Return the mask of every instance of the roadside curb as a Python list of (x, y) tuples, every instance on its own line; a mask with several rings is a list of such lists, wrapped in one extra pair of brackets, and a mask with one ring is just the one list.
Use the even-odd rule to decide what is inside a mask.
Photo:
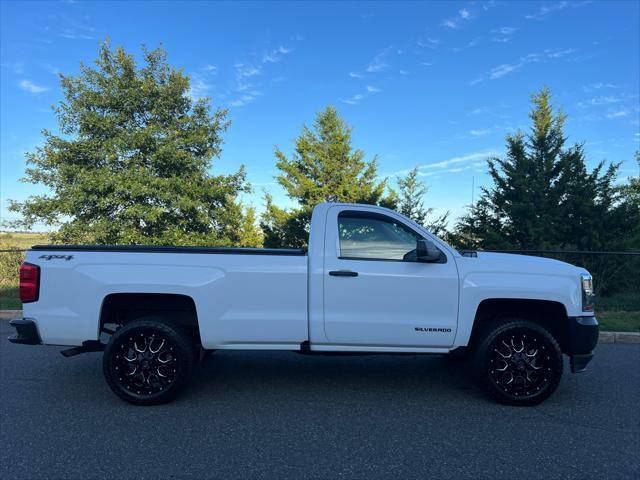
[[(603, 332), (601, 331), (599, 335), (598, 343), (605, 344), (640, 344), (640, 332)], [(6, 320), (22, 316), (22, 310), (0, 310), (0, 320)]]
[(600, 332), (599, 336), (598, 343), (605, 344), (640, 344), (640, 332)]

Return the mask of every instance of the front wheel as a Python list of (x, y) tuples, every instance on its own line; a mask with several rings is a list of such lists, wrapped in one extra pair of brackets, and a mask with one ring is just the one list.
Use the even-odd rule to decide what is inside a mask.
[(103, 370), (107, 383), (114, 393), (124, 400), (137, 405), (149, 405), (165, 403), (173, 399), (186, 384), (194, 364), (193, 347), (189, 338), (178, 326), (159, 319), (140, 319), (131, 322), (120, 328), (114, 333), (104, 351)]
[(476, 366), (480, 382), (484, 389), (494, 400), (507, 405), (533, 405), (541, 403), (553, 393), (559, 384), (563, 371), (563, 362), (561, 350), (555, 338), (545, 329), (539, 325), (530, 321), (514, 319), (503, 321), (487, 331), (476, 351)]

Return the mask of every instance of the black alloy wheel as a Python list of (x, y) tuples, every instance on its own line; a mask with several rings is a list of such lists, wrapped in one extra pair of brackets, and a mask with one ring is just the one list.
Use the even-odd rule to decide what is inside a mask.
[(105, 349), (103, 361), (103, 369), (107, 382), (116, 395), (132, 404), (145, 405), (164, 403), (174, 398), (186, 382), (194, 364), (193, 347), (187, 335), (177, 326), (159, 319), (140, 319), (127, 324), (116, 331)]
[(501, 323), (488, 333), (480, 345), (477, 361), (480, 368), (480, 379), (487, 393), (500, 403), (512, 405), (535, 405), (549, 397), (557, 387), (561, 379), (563, 368), (562, 354), (557, 342), (551, 334), (538, 324), (524, 320), (514, 320)]

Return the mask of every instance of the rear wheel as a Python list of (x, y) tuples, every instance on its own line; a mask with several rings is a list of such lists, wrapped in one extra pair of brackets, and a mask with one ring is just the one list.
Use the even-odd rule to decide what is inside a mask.
[(527, 320), (514, 319), (503, 321), (488, 329), (476, 351), (476, 366), (481, 385), (490, 397), (501, 403), (511, 405), (533, 405), (541, 403), (553, 393), (559, 384), (563, 371), (563, 362), (561, 350), (555, 338), (546, 330), (539, 325)]
[(115, 394), (128, 402), (139, 405), (150, 405), (164, 403), (173, 399), (186, 384), (194, 364), (194, 348), (187, 334), (177, 325), (158, 319), (138, 319), (127, 324), (116, 331), (105, 348), (103, 360), (103, 370), (107, 383)]

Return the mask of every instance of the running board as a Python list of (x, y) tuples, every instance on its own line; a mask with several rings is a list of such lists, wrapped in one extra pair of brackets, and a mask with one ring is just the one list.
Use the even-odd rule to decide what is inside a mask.
[(89, 352), (99, 352), (104, 350), (105, 345), (98, 341), (94, 340), (91, 340), (83, 342), (82, 346), (75, 347), (59, 352), (65, 357), (70, 357)]

